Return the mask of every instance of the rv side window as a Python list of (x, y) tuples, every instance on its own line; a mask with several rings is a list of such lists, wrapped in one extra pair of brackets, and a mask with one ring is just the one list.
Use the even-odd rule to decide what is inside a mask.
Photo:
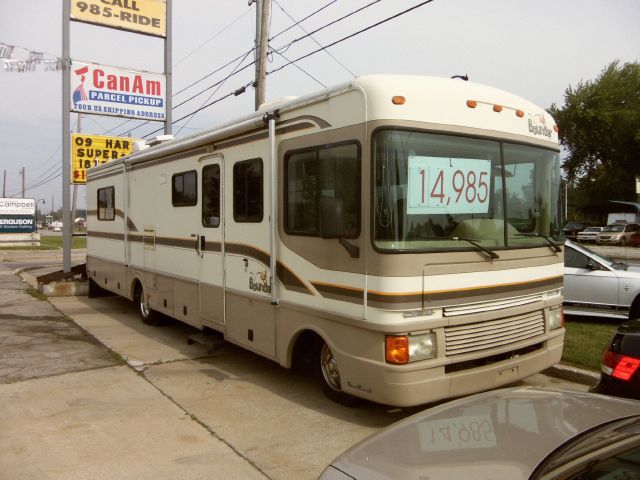
[(233, 203), (234, 220), (237, 222), (261, 222), (263, 218), (263, 168), (261, 159), (253, 159), (236, 163), (233, 168)]
[(113, 186), (109, 187), (103, 188), (97, 190), (98, 218), (98, 220), (103, 221), (113, 221), (115, 218), (115, 208), (114, 204), (115, 198), (115, 190)]
[(344, 211), (344, 228), (346, 238), (355, 238), (359, 235), (360, 219), (360, 149), (358, 143), (343, 143), (337, 145), (325, 146), (287, 153), (285, 157), (285, 174), (286, 178), (285, 197), (285, 231), (290, 234), (313, 236), (320, 236), (318, 207), (323, 196), (342, 200)]
[(193, 206), (197, 205), (197, 175), (196, 171), (189, 171), (172, 175), (172, 204), (174, 207)]
[(210, 165), (203, 168), (202, 175), (202, 222), (204, 227), (218, 227), (220, 224), (220, 165)]

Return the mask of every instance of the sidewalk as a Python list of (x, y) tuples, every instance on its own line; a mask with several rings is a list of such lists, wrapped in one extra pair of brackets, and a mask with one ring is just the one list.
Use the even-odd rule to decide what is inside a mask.
[[(50, 302), (41, 300), (28, 293), (28, 285), (4, 265), (0, 276), (0, 403), (3, 407), (0, 424), (0, 478), (13, 479), (170, 479), (265, 479), (264, 475), (228, 445), (213, 435), (189, 414), (129, 366), (53, 307)], [(34, 271), (22, 275), (31, 286), (36, 285)]]

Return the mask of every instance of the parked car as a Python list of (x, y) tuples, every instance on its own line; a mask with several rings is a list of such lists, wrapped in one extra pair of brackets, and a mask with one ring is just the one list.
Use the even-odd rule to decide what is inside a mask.
[(632, 235), (640, 230), (640, 225), (636, 223), (616, 223), (605, 226), (601, 232), (597, 234), (596, 241), (599, 244), (611, 244), (624, 246), (629, 242)]
[(584, 392), (520, 387), (477, 394), (428, 409), (390, 426), (350, 448), (331, 463), (320, 476), (320, 480), (447, 479), (555, 479), (636, 478), (640, 467), (640, 402)]
[(602, 255), (596, 253), (586, 247), (567, 240), (565, 244), (564, 261), (564, 314), (603, 316), (622, 319), (640, 317), (640, 268), (612, 260)]
[(572, 239), (576, 239), (578, 233), (582, 231), (591, 225), (587, 223), (575, 222), (569, 222), (564, 226), (563, 231), (566, 238)]
[[(582, 231), (577, 233), (576, 240), (581, 243), (596, 243), (596, 238), (598, 233), (601, 232), (604, 227), (592, 226), (594, 227), (587, 227)], [(639, 240), (640, 242), (640, 237)]]
[(640, 319), (635, 319), (622, 323), (615, 331), (603, 354), (601, 366), (601, 377), (598, 385), (594, 388), (594, 392), (640, 400)]

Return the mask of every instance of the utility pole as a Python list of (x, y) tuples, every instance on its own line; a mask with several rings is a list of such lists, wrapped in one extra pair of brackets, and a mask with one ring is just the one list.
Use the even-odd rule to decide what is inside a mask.
[(255, 83), (255, 111), (259, 109), (260, 105), (264, 103), (265, 99), (266, 83), (266, 63), (268, 47), (269, 24), (271, 5), (271, 0), (251, 0), (256, 2), (256, 33), (255, 48), (256, 60)]
[(22, 178), (21, 193), (21, 198), (25, 198), (25, 167), (22, 167), (22, 168), (19, 172)]
[(2, 197), (5, 198), (6, 198), (6, 175), (7, 173), (5, 168), (4, 173), (3, 188), (3, 192)]

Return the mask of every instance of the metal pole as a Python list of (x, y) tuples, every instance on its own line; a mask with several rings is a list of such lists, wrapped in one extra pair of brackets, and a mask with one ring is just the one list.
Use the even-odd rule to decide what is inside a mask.
[(266, 64), (268, 44), (270, 9), (271, 0), (257, 0), (256, 44), (256, 65), (255, 88), (255, 110), (257, 111), (265, 101), (266, 83)]
[(5, 168), (4, 173), (3, 188), (3, 192), (2, 197), (5, 198), (6, 196), (6, 175), (7, 173)]
[(20, 169), (20, 174), (22, 178), (21, 189), (21, 198), (25, 198), (25, 167), (22, 167), (21, 171)]
[(276, 137), (276, 127), (277, 111), (266, 116), (268, 122), (269, 142), (270, 180), (270, 243), (271, 297), (271, 305), (278, 305), (277, 278), (277, 227), (278, 223), (277, 212), (277, 204), (278, 198), (277, 191), (278, 187), (277, 182), (277, 160)]
[(164, 66), (166, 82), (165, 97), (165, 124), (164, 133), (168, 135), (172, 135), (172, 0), (166, 0), (166, 35), (164, 43), (165, 48), (164, 51)]
[[(75, 220), (77, 200), (77, 188), (78, 186), (75, 182), (72, 187), (72, 195), (71, 218), (72, 225), (71, 229), (72, 235), (74, 230), (75, 224)], [(82, 114), (78, 113), (77, 126), (77, 133), (81, 133), (81, 115)]]
[(71, 233), (70, 210), (70, 191), (69, 187), (71, 179), (70, 152), (70, 123), (69, 112), (70, 90), (70, 77), (69, 72), (71, 67), (70, 54), (70, 0), (62, 0), (63, 7), (62, 18), (62, 56), (63, 60), (62, 77), (62, 161), (62, 204), (63, 238), (63, 272), (69, 272), (71, 269)]

